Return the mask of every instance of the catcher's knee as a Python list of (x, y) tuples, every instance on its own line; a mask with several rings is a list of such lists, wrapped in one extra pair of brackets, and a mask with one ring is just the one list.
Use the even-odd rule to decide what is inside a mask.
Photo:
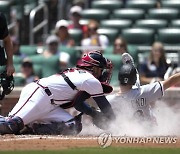
[(13, 117), (15, 118), (5, 119), (1, 121), (0, 122), (0, 133), (1, 135), (8, 134), (18, 134), (20, 130), (24, 127), (24, 124), (21, 118), (19, 117)]

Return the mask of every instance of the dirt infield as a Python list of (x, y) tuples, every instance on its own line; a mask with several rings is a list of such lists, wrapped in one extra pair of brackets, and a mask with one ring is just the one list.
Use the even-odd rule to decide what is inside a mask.
[[(72, 148), (92, 147), (100, 147), (99, 143), (98, 145), (97, 137), (82, 137), (84, 136), (77, 137), (57, 136), (31, 136), (33, 135), (27, 136), (18, 136), (10, 135), (6, 135), (4, 136), (0, 136), (0, 149), (1, 151), (12, 150), (60, 150)], [(165, 143), (157, 144), (150, 142), (152, 143), (143, 143), (139, 144), (135, 143), (124, 143), (126, 144), (118, 143), (114, 143), (110, 146), (121, 147), (158, 147), (167, 148), (165, 147), (172, 148), (180, 148), (180, 138), (178, 138), (176, 143), (165, 144)]]

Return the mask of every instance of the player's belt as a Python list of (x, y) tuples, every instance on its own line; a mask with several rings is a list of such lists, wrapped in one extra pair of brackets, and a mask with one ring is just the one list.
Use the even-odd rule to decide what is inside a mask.
[[(39, 80), (35, 80), (37, 81), (33, 81), (40, 86), (40, 87), (44, 89), (45, 92), (49, 97), (53, 95), (52, 94), (48, 87), (46, 87), (44, 86), (39, 83)], [(54, 104), (54, 101), (51, 97), (50, 101), (51, 99), (51, 104)]]

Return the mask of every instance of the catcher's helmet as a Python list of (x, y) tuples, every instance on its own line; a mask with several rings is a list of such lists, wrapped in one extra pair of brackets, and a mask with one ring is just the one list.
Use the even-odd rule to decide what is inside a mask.
[(86, 53), (82, 56), (81, 60), (77, 63), (76, 67), (79, 68), (85, 69), (89, 71), (93, 72), (93, 67), (97, 67), (102, 69), (102, 73), (100, 77), (98, 78), (100, 82), (104, 82), (109, 83), (110, 81), (111, 76), (112, 72), (112, 66), (113, 68), (112, 62), (104, 57), (103, 57), (102, 53), (101, 53), (98, 51), (93, 51)]
[(80, 61), (78, 62), (77, 67), (83, 68), (86, 67), (91, 67), (95, 66), (101, 68), (105, 68), (107, 65), (106, 59), (104, 58), (102, 54), (98, 51), (93, 51), (91, 52), (85, 53), (82, 57)]
[(137, 79), (136, 74), (136, 70), (134, 66), (130, 64), (125, 64), (122, 66), (121, 67), (119, 71), (118, 77), (120, 84), (125, 86), (126, 85), (134, 85)]

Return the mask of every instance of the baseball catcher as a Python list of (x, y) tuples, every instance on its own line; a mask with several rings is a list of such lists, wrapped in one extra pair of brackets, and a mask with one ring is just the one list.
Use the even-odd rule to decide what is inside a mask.
[[(63, 109), (74, 107), (79, 111), (90, 116), (94, 119), (98, 118), (95, 123), (100, 127), (105, 128), (104, 125), (106, 125), (110, 120), (114, 119), (114, 113), (109, 103), (104, 95), (106, 93), (110, 93), (112, 90), (112, 88), (109, 84), (111, 73), (112, 66), (110, 61), (103, 57), (101, 53), (97, 51), (93, 51), (95, 52), (90, 52), (84, 55), (78, 64), (76, 68), (71, 68), (59, 73), (39, 80), (29, 84), (22, 89), (19, 100), (7, 117), (0, 117), (0, 134), (20, 134), (25, 132), (29, 132), (33, 134), (77, 134), (81, 131), (82, 127), (81, 120), (81, 114), (75, 118)], [(91, 96), (100, 108), (101, 112), (98, 112), (92, 108), (87, 105), (84, 101)], [(107, 120), (103, 120), (103, 125), (101, 122), (102, 118)]]

